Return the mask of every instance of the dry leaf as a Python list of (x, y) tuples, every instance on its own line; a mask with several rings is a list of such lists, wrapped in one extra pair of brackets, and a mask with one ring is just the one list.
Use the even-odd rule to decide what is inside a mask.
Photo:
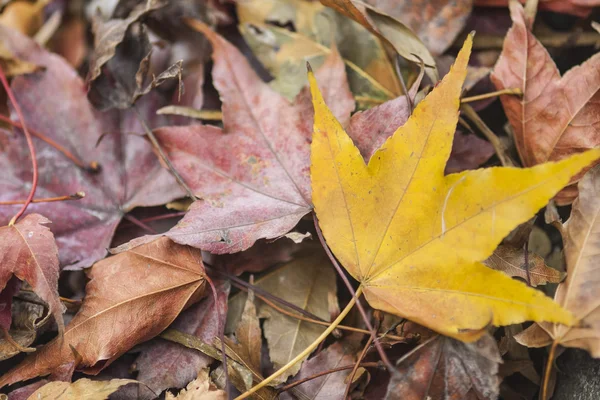
[[(4, 288), (13, 275), (23, 281), (29, 283), (37, 295), (46, 302), (58, 325), (60, 334), (64, 332), (64, 324), (63, 317), (64, 307), (60, 301), (58, 293), (58, 279), (59, 273), (58, 250), (52, 233), (46, 225), (50, 224), (50, 220), (38, 214), (30, 214), (19, 220), (12, 226), (0, 227), (0, 287)], [(5, 325), (3, 329), (9, 329)]]
[(0, 65), (4, 73), (8, 77), (12, 77), (37, 71), (41, 68), (40, 67), (32, 63), (24, 61), (15, 57), (0, 41)]
[(598, 263), (598, 249), (600, 245), (600, 236), (599, 232), (600, 220), (600, 167), (596, 167), (587, 173), (579, 183), (579, 196), (574, 203), (570, 218), (565, 224), (566, 234), (565, 239), (565, 252), (567, 267), (567, 279), (559, 285), (555, 297), (555, 301), (574, 314), (576, 322), (574, 326), (569, 327), (547, 324), (533, 325), (522, 333), (516, 336), (518, 342), (529, 347), (542, 347), (554, 342), (566, 347), (575, 347), (587, 350), (594, 357), (600, 357), (600, 309), (597, 296), (598, 280), (596, 271)]
[[(139, 206), (161, 205), (182, 196), (182, 192), (169, 172), (161, 167), (150, 144), (136, 134), (144, 132), (134, 112), (97, 113), (86, 99), (84, 83), (62, 58), (48, 52), (26, 37), (0, 26), (0, 42), (21, 59), (45, 67), (43, 71), (14, 78), (11, 86), (24, 115), (28, 129), (40, 132), (70, 152), (85, 164), (79, 167), (54, 147), (36, 138), (32, 139), (38, 155), (40, 177), (35, 197), (52, 197), (84, 191), (87, 197), (77, 201), (30, 204), (28, 212), (42, 214), (52, 221), (51, 229), (55, 234), (61, 264), (68, 269), (87, 267), (105, 256), (116, 228), (124, 214)], [(0, 136), (5, 146), (0, 156), (0, 168), (4, 173), (0, 201), (27, 199), (32, 174), (30, 156), (24, 136), (20, 133), (11, 134), (0, 129)], [(156, 109), (161, 108), (158, 99), (150, 95), (140, 101), (137, 108), (150, 126), (164, 124), (163, 118), (154, 115)], [(0, 207), (0, 224), (6, 224), (22, 205), (4, 206)], [(94, 161), (100, 164), (100, 171), (90, 171), (85, 165)], [(61, 101), (53, 101), (48, 96), (50, 92)]]
[(86, 287), (87, 295), (78, 313), (67, 327), (62, 337), (57, 338), (26, 358), (23, 362), (0, 378), (0, 387), (17, 382), (52, 373), (56, 368), (74, 361), (73, 348), (81, 359), (76, 368), (92, 374), (97, 373), (133, 346), (154, 337), (171, 324), (183, 309), (203, 295), (205, 286), (204, 271), (200, 251), (173, 243), (168, 238), (162, 238), (132, 250), (103, 260), (95, 264), (88, 273), (90, 280)]
[(65, 400), (74, 399), (97, 400), (105, 400), (122, 386), (132, 383), (137, 383), (137, 381), (128, 379), (114, 379), (106, 381), (93, 381), (89, 379), (83, 378), (73, 383), (57, 381), (48, 383), (37, 390), (29, 397), (29, 400)]
[(212, 383), (209, 376), (208, 369), (201, 369), (197, 378), (188, 384), (186, 388), (182, 390), (175, 396), (169, 392), (166, 393), (165, 400), (227, 400), (226, 392), (222, 390), (218, 390)]
[(44, 7), (48, 4), (48, 0), (38, 0), (33, 2), (25, 1), (12, 1), (6, 6), (0, 15), (0, 24), (8, 28), (14, 29), (28, 36), (33, 36), (44, 23)]
[(321, 0), (323, 4), (350, 18), (359, 23), (385, 42), (394, 48), (398, 54), (404, 58), (417, 64), (424, 63), (429, 76), (435, 81), (437, 80), (437, 73), (435, 61), (427, 48), (415, 34), (404, 24), (374, 7), (359, 0)]
[(425, 399), (448, 400), (494, 400), (498, 398), (500, 380), (496, 375), (498, 371), (498, 364), (502, 362), (495, 340), (489, 335), (485, 335), (476, 342), (465, 344), (453, 339), (441, 336), (437, 336), (422, 344), (400, 359), (397, 364), (398, 368), (397, 373), (393, 374), (389, 384), (386, 400), (420, 400)]
[[(568, 156), (600, 145), (600, 133), (596, 127), (600, 122), (598, 107), (600, 99), (600, 54), (595, 55), (582, 64), (571, 69), (561, 78), (559, 71), (546, 49), (527, 28), (523, 8), (517, 1), (511, 1), (510, 6), (513, 25), (506, 36), (502, 53), (490, 78), (498, 89), (511, 88), (520, 88), (524, 94), (523, 99), (516, 96), (500, 96), (503, 106), (513, 129), (516, 145), (524, 165), (531, 166), (548, 161), (561, 160)], [(556, 199), (559, 204), (567, 204), (573, 201), (577, 194), (576, 186), (572, 186), (560, 193)], [(576, 181), (584, 174), (580, 174), (572, 182)]]
[[(594, 7), (600, 6), (600, 0), (539, 0), (539, 9), (552, 11), (558, 13), (564, 13), (571, 14), (582, 17), (588, 16)], [(475, 0), (474, 2), (475, 6), (496, 7), (506, 7), (511, 0)], [(520, 0), (521, 3), (526, 3), (526, 0)]]
[(515, 226), (528, 220), (580, 170), (600, 157), (600, 150), (591, 150), (557, 163), (544, 164), (530, 169), (500, 168), (483, 169), (444, 176), (444, 167), (451, 150), (452, 138), (458, 118), (459, 99), (472, 43), (469, 36), (451, 71), (417, 107), (405, 125), (397, 130), (371, 158), (367, 166), (358, 150), (325, 104), (313, 76), (309, 74), (315, 107), (315, 133), (313, 137), (311, 172), (315, 210), (328, 244), (347, 271), (359, 281), (369, 303), (375, 308), (405, 317), (448, 336), (471, 341), (481, 336), (488, 325), (505, 325), (530, 320), (572, 323), (572, 316), (540, 292), (487, 267), (479, 262), (490, 256), (497, 245)]
[[(488, 259), (483, 263), (487, 266), (496, 270), (501, 271), (512, 277), (519, 277), (526, 281), (528, 280), (527, 273), (525, 266), (524, 253), (523, 249), (505, 245), (500, 245)], [(546, 264), (543, 258), (533, 252), (529, 252), (529, 277), (531, 286), (543, 285), (547, 283), (559, 283), (565, 277), (564, 273), (548, 266)]]

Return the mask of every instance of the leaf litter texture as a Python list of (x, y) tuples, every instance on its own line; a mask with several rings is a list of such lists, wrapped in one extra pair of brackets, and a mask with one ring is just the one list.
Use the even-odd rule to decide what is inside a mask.
[(128, 384), (137, 383), (137, 381), (128, 379), (115, 379), (104, 381), (93, 381), (86, 378), (82, 378), (72, 383), (57, 381), (48, 383), (35, 391), (29, 398), (43, 400), (66, 400), (71, 399), (102, 400), (107, 398), (121, 387)]
[(311, 172), (315, 210), (328, 244), (341, 263), (361, 284), (368, 302), (375, 308), (405, 317), (447, 336), (471, 341), (481, 336), (488, 325), (505, 325), (531, 320), (571, 323), (574, 317), (543, 294), (481, 264), (512, 229), (530, 218), (578, 172), (600, 156), (600, 150), (591, 150), (556, 163), (544, 164), (530, 169), (500, 168), (483, 169), (444, 176), (444, 168), (449, 155), (458, 116), (459, 98), (466, 71), (472, 40), (469, 36), (451, 71), (417, 107), (407, 122), (366, 163), (348, 135), (327, 108), (314, 79), (310, 76), (315, 112), (315, 133), (313, 137)]
[(574, 314), (576, 322), (573, 327), (567, 327), (545, 323), (533, 325), (523, 332), (515, 336), (518, 342), (529, 347), (543, 347), (554, 342), (566, 347), (574, 347), (586, 350), (594, 357), (600, 357), (600, 304), (597, 293), (600, 284), (597, 272), (600, 236), (600, 168), (597, 166), (588, 172), (579, 183), (579, 196), (574, 202), (570, 218), (565, 224), (566, 233), (564, 238), (567, 275), (565, 281), (558, 286), (555, 296), (555, 301)]
[(205, 292), (205, 276), (200, 250), (176, 244), (166, 238), (161, 238), (132, 250), (105, 259), (95, 264), (88, 272), (89, 282), (86, 287), (86, 296), (79, 311), (66, 328), (64, 335), (55, 339), (29, 356), (20, 364), (0, 378), (0, 387), (55, 372), (58, 368), (70, 363), (76, 363), (75, 367), (89, 374), (96, 374), (132, 347), (157, 335), (173, 322), (184, 308), (197, 301)]
[[(30, 214), (21, 218), (12, 226), (0, 227), (0, 291), (6, 290), (7, 285), (13, 276), (28, 283), (39, 297), (47, 303), (61, 334), (64, 330), (63, 312), (64, 308), (59, 298), (58, 289), (59, 266), (57, 246), (52, 233), (47, 226), (50, 222), (47, 218), (37, 214)], [(6, 330), (10, 329), (10, 318), (6, 322), (3, 317), (1, 327)], [(11, 302), (7, 299), (6, 310), (10, 312)], [(8, 290), (9, 295), (13, 290)]]
[[(43, 66), (45, 70), (13, 79), (12, 89), (22, 110), (28, 127), (43, 134), (56, 142), (86, 163), (97, 162), (101, 171), (95, 172), (77, 166), (62, 153), (41, 140), (33, 138), (38, 157), (40, 177), (36, 197), (51, 197), (68, 195), (81, 191), (85, 191), (85, 198), (75, 201), (31, 204), (28, 209), (30, 213), (40, 213), (52, 221), (51, 227), (57, 242), (61, 264), (68, 269), (86, 267), (105, 256), (115, 230), (123, 215), (135, 207), (161, 205), (182, 196), (182, 192), (167, 170), (161, 167), (149, 143), (133, 132), (143, 132), (133, 112), (120, 112), (100, 113), (94, 110), (86, 98), (84, 83), (63, 59), (44, 50), (31, 40), (12, 30), (0, 26), (0, 37), (3, 44), (22, 59)], [(0, 157), (0, 166), (4, 172), (0, 200), (21, 200), (27, 197), (32, 175), (30, 157), (22, 133), (1, 131), (0, 135), (6, 144), (5, 150)], [(141, 100), (140, 108), (148, 123), (155, 126), (163, 122), (153, 112), (160, 107), (158, 99), (152, 95)], [(2, 206), (0, 210), (0, 223), (6, 224), (19, 206)], [(52, 99), (49, 95), (56, 96), (61, 100)]]
[[(560, 160), (572, 154), (596, 147), (600, 144), (600, 111), (600, 54), (596, 54), (582, 64), (569, 70), (561, 78), (559, 70), (547, 51), (531, 32), (526, 20), (523, 8), (518, 2), (513, 1), (509, 5), (513, 24), (506, 36), (503, 49), (491, 76), (492, 81), (499, 90), (507, 88), (521, 88), (524, 94), (522, 98), (514, 96), (501, 96), (503, 107), (514, 131), (515, 143), (524, 166), (532, 166), (548, 161)], [(574, 184), (560, 193), (555, 200), (561, 205), (571, 203), (578, 193)], [(576, 182), (584, 173), (580, 173), (572, 182)]]

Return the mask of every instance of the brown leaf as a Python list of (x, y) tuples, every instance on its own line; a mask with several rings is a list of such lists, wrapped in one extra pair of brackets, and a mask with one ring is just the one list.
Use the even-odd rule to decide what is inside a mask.
[(0, 378), (0, 387), (39, 376), (47, 375), (60, 366), (75, 360), (74, 350), (81, 359), (77, 368), (91, 374), (97, 373), (133, 346), (154, 337), (172, 323), (182, 310), (203, 295), (205, 287), (204, 272), (200, 251), (176, 244), (164, 237), (134, 250), (110, 257), (95, 264), (88, 273), (90, 280), (86, 287), (87, 295), (78, 313), (67, 327), (64, 336), (57, 338), (26, 358), (23, 362)]
[[(220, 93), (223, 104), (224, 129), (199, 125), (157, 129), (156, 134), (176, 168), (190, 186), (202, 199), (192, 204), (186, 216), (166, 235), (177, 242), (190, 245), (215, 253), (231, 253), (247, 249), (259, 238), (276, 238), (290, 231), (302, 217), (311, 211), (309, 167), (310, 163), (310, 137), (312, 133), (312, 106), (308, 90), (302, 90), (293, 105), (259, 79), (241, 53), (229, 43), (203, 25), (198, 23), (197, 28), (205, 33), (213, 46), (213, 83)], [(346, 82), (343, 63), (336, 53), (320, 70), (320, 79), (331, 99), (336, 99), (335, 114), (343, 121), (348, 121), (354, 103)], [(147, 238), (131, 242), (128, 248), (148, 240)]]
[(589, 351), (593, 357), (600, 357), (600, 305), (597, 294), (599, 285), (597, 270), (600, 244), (600, 168), (598, 166), (588, 172), (579, 183), (579, 198), (574, 202), (570, 218), (565, 224), (566, 234), (565, 239), (565, 252), (567, 267), (567, 279), (559, 285), (554, 300), (566, 309), (572, 312), (576, 319), (576, 323), (572, 327), (548, 324), (533, 325), (522, 333), (516, 336), (517, 342), (530, 347), (537, 347), (544, 346), (554, 341), (565, 347), (576, 347)]
[[(518, 277), (527, 281), (527, 272), (525, 268), (524, 252), (523, 249), (505, 245), (500, 245), (488, 259), (484, 262), (487, 266), (496, 270), (501, 271), (512, 277)], [(546, 265), (544, 259), (535, 253), (529, 252), (529, 276), (531, 286), (543, 285), (547, 283), (558, 283), (564, 279), (564, 273)]]
[[(136, 368), (139, 372), (136, 379), (148, 385), (154, 394), (147, 390), (143, 390), (138, 397), (144, 398), (147, 394), (151, 399), (155, 397), (155, 393), (160, 393), (168, 388), (182, 388), (195, 378), (198, 371), (210, 365), (214, 360), (198, 351), (171, 342), (159, 340), (150, 344), (148, 348), (144, 349), (135, 362)], [(224, 327), (227, 311), (227, 299), (230, 287), (228, 283), (219, 284), (215, 282), (219, 303), (215, 305), (213, 296), (209, 295), (199, 303), (194, 305), (177, 317), (171, 327), (185, 333), (193, 335), (205, 342), (212, 343), (212, 338), (219, 336), (219, 326)]]
[(181, 391), (175, 396), (169, 392), (166, 393), (165, 400), (227, 400), (226, 391), (216, 389), (210, 380), (208, 369), (201, 369), (196, 379), (189, 383), (187, 387)]
[(254, 296), (253, 292), (249, 292), (242, 315), (241, 319), (237, 326), (235, 334), (238, 343), (231, 342), (229, 345), (235, 352), (238, 357), (240, 357), (243, 364), (248, 366), (253, 371), (261, 372), (261, 358), (262, 334), (254, 300)]
[(321, 0), (323, 4), (350, 18), (359, 23), (392, 47), (399, 55), (408, 60), (418, 64), (424, 62), (428, 74), (433, 81), (437, 81), (437, 73), (435, 61), (427, 48), (415, 34), (411, 30), (400, 21), (370, 5), (358, 0)]
[(52, 232), (45, 225), (50, 223), (49, 219), (37, 214), (30, 214), (19, 220), (12, 226), (0, 227), (0, 287), (4, 287), (13, 275), (30, 284), (37, 295), (47, 303), (59, 327), (59, 331), (62, 335), (64, 329), (63, 313), (65, 309), (59, 299), (58, 290), (58, 279), (59, 273), (58, 250)]
[(7, 77), (11, 77), (15, 76), (29, 73), (34, 72), (40, 69), (40, 67), (32, 63), (27, 62), (15, 57), (12, 52), (5, 48), (1, 41), (0, 43), (0, 65), (3, 71)]
[[(498, 89), (513, 88), (521, 88), (524, 94), (522, 99), (515, 96), (500, 96), (503, 106), (513, 129), (516, 145), (524, 165), (531, 166), (548, 161), (562, 160), (568, 156), (600, 145), (600, 133), (597, 128), (600, 118), (598, 107), (600, 99), (600, 54), (595, 55), (582, 64), (571, 69), (561, 77), (557, 67), (547, 51), (527, 28), (523, 8), (518, 2), (512, 1), (510, 7), (513, 25), (506, 36), (502, 53), (491, 76), (492, 81)], [(558, 194), (556, 199), (558, 204), (568, 204), (577, 196), (576, 190), (573, 186)], [(572, 182), (576, 182), (584, 173), (578, 175)]]
[(440, 55), (449, 47), (463, 28), (471, 12), (473, 0), (406, 0), (402, 1), (388, 0), (369, 0), (365, 2), (404, 23), (408, 27), (422, 40), (424, 45), (435, 55)]
[[(45, 67), (44, 71), (13, 78), (12, 87), (29, 129), (39, 132), (61, 145), (85, 163), (99, 162), (100, 172), (91, 171), (84, 166), (78, 167), (61, 152), (36, 137), (33, 141), (38, 155), (40, 178), (35, 197), (51, 197), (85, 191), (86, 198), (76, 201), (30, 204), (28, 211), (43, 214), (53, 222), (51, 226), (58, 245), (61, 264), (73, 269), (89, 266), (105, 255), (116, 227), (125, 213), (138, 206), (162, 205), (183, 195), (170, 173), (160, 166), (150, 144), (136, 134), (144, 132), (135, 114), (131, 112), (115, 112), (101, 114), (95, 111), (85, 97), (85, 85), (74, 70), (61, 58), (47, 52), (31, 40), (11, 30), (0, 27), (0, 41), (19, 58)], [(22, 200), (27, 197), (31, 180), (31, 161), (23, 135), (0, 130), (0, 137), (6, 140), (6, 146), (0, 156), (0, 167), (5, 175), (0, 200)], [(140, 100), (139, 110), (150, 125), (159, 125), (165, 121), (154, 114), (161, 104), (155, 95)], [(0, 224), (6, 224), (20, 206), (0, 206)], [(48, 97), (49, 92), (61, 100), (55, 101)]]
[(71, 399), (103, 400), (116, 391), (122, 386), (132, 383), (136, 383), (138, 381), (127, 379), (114, 379), (106, 381), (94, 381), (84, 378), (82, 378), (73, 383), (57, 381), (48, 383), (34, 392), (29, 398), (33, 400), (58, 400), (62, 399), (66, 400)]
[(38, 0), (33, 2), (18, 1), (10, 2), (4, 9), (0, 15), (0, 25), (17, 30), (22, 33), (29, 36), (33, 36), (43, 24), (44, 20), (44, 8), (47, 2), (43, 0)]
[[(553, 11), (559, 13), (564, 13), (571, 14), (582, 17), (588, 16), (592, 10), (592, 8), (600, 5), (600, 0), (539, 0), (539, 9)], [(494, 7), (504, 7), (509, 4), (510, 0), (475, 0), (475, 6)], [(521, 3), (525, 3), (527, 0), (520, 0)]]
[(502, 362), (494, 338), (488, 335), (473, 343), (463, 343), (447, 337), (437, 336), (422, 344), (398, 361), (398, 371), (391, 378), (386, 396), (386, 400), (419, 400), (428, 398), (442, 400), (491, 399), (496, 400), (499, 394), (498, 364)]

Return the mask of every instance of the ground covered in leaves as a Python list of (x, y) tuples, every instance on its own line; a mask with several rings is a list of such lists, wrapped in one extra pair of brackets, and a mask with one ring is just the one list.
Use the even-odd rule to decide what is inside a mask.
[(600, 358), (600, 282), (597, 272), (600, 226), (600, 66), (599, 0), (507, 0), (139, 0), (6, 0), (0, 2), (0, 341), (0, 398), (229, 399), (549, 399), (565, 379), (554, 363), (567, 348), (578, 348)]

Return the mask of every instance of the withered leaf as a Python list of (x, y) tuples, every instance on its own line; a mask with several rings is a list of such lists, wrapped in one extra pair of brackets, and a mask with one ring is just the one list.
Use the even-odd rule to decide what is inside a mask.
[[(513, 247), (506, 245), (500, 245), (488, 259), (484, 263), (489, 267), (504, 272), (510, 276), (514, 277), (518, 277), (527, 281), (528, 275), (525, 266), (524, 253), (523, 249)], [(546, 265), (544, 259), (535, 253), (529, 252), (528, 256), (529, 260), (529, 283), (533, 286), (543, 285), (547, 283), (558, 283), (565, 277), (564, 273)]]
[(186, 388), (182, 390), (175, 396), (168, 391), (166, 395), (166, 400), (227, 400), (226, 392), (222, 390), (218, 390), (211, 381), (209, 376), (208, 369), (201, 369), (198, 374), (197, 378), (188, 384)]
[(443, 400), (496, 400), (499, 394), (498, 364), (502, 362), (495, 340), (489, 334), (472, 343), (465, 343), (443, 336), (437, 336), (422, 344), (400, 359), (397, 364), (397, 373), (393, 374), (389, 384), (386, 400), (420, 400), (429, 398)]
[(171, 324), (184, 308), (198, 300), (204, 293), (205, 286), (204, 271), (200, 251), (173, 243), (167, 238), (161, 238), (155, 241), (96, 263), (88, 272), (89, 282), (86, 287), (87, 295), (78, 313), (67, 327), (63, 336), (55, 339), (28, 357), (20, 364), (0, 378), (0, 387), (20, 381), (52, 373), (60, 366), (73, 362), (77, 353), (78, 362), (77, 369), (92, 374), (97, 373), (133, 346), (154, 337)]
[[(600, 1), (596, 0), (539, 0), (539, 9), (553, 11), (559, 13), (565, 13), (583, 17), (589, 15), (593, 7), (596, 7), (600, 5)], [(474, 5), (477, 6), (500, 7), (505, 7), (513, 0), (474, 0)], [(518, 0), (522, 3), (526, 3), (526, 0)]]
[(128, 379), (114, 379), (106, 381), (93, 381), (86, 378), (82, 378), (73, 383), (57, 381), (48, 383), (34, 392), (29, 398), (33, 400), (67, 400), (76, 398), (90, 400), (103, 400), (123, 386), (132, 383), (137, 383), (137, 381)]
[[(506, 95), (501, 97), (502, 104), (513, 129), (516, 145), (524, 165), (531, 166), (548, 161), (561, 160), (571, 155), (600, 145), (600, 132), (597, 128), (600, 118), (598, 103), (600, 99), (600, 54), (596, 54), (582, 64), (571, 69), (561, 77), (558, 69), (548, 52), (529, 30), (525, 17), (523, 8), (517, 1), (511, 1), (510, 7), (513, 24), (504, 41), (504, 48), (491, 76), (492, 81), (498, 89), (513, 88), (521, 88), (524, 94), (522, 98)], [(576, 186), (571, 186), (559, 193), (556, 198), (557, 204), (567, 204), (573, 201), (577, 194)], [(576, 182), (584, 174), (580, 173), (571, 182)]]
[[(29, 214), (11, 226), (0, 227), (0, 287), (4, 288), (13, 275), (23, 281), (29, 283), (38, 296), (46, 302), (58, 325), (61, 335), (64, 330), (63, 312), (64, 308), (59, 298), (58, 291), (59, 262), (58, 257), (58, 250), (52, 233), (46, 225), (50, 223), (48, 219), (38, 214)], [(9, 328), (3, 325), (4, 330)]]
[[(116, 227), (124, 214), (137, 206), (161, 205), (181, 196), (182, 192), (167, 170), (161, 167), (149, 143), (132, 132), (144, 132), (134, 113), (126, 112), (97, 113), (86, 99), (84, 84), (75, 71), (61, 58), (46, 51), (31, 40), (14, 31), (0, 27), (0, 42), (21, 59), (44, 66), (46, 70), (13, 79), (12, 89), (22, 110), (28, 127), (55, 141), (85, 163), (98, 162), (101, 170), (94, 173), (83, 166), (79, 167), (54, 147), (34, 137), (34, 143), (38, 156), (40, 178), (36, 193), (36, 197), (52, 197), (72, 194), (83, 190), (87, 197), (77, 201), (31, 204), (27, 211), (41, 213), (53, 222), (51, 226), (57, 241), (61, 264), (73, 269), (89, 266), (105, 255)], [(27, 196), (32, 175), (30, 157), (23, 135), (0, 130), (6, 145), (0, 157), (0, 168), (5, 172), (0, 200), (24, 200)], [(161, 105), (157, 97), (150, 96), (141, 100), (140, 112), (151, 126), (160, 125), (163, 120), (154, 113)], [(18, 206), (1, 206), (0, 211), (0, 223), (6, 224), (16, 211)], [(60, 97), (60, 101), (54, 101), (48, 97), (49, 93)]]

